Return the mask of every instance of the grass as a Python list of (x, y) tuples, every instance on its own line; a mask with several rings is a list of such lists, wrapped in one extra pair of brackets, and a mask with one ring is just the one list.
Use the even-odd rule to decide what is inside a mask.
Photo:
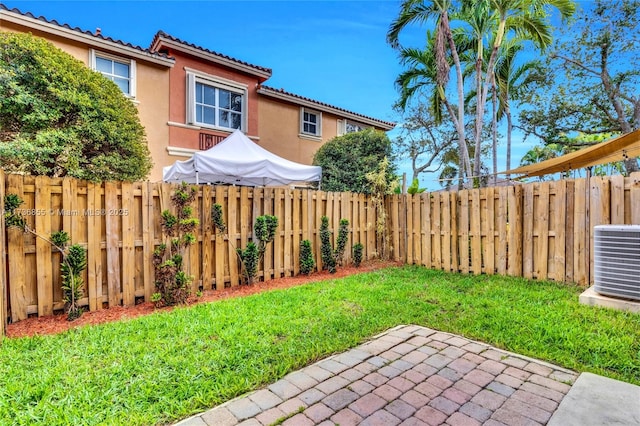
[(280, 378), (287, 373), (328, 355), (356, 345), (369, 337), (398, 324), (417, 324), (462, 335), (522, 354), (542, 359), (579, 371), (589, 371), (640, 385), (640, 315), (578, 305), (579, 288), (558, 284), (495, 276), (463, 276), (408, 266), (394, 268), (282, 290), (162, 312), (128, 321), (74, 329), (59, 335), (5, 340), (0, 347), (0, 424), (86, 424), (135, 425), (168, 423), (206, 409)]

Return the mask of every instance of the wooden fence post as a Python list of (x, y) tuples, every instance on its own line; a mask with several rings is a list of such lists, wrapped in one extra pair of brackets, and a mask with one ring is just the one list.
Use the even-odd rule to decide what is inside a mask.
[[(7, 306), (6, 302), (7, 288), (6, 250), (6, 238), (4, 216), (0, 222), (0, 300), (0, 344), (6, 333), (7, 317)], [(5, 191), (5, 178), (4, 171), (0, 170), (0, 211), (4, 213), (5, 207), (4, 203)]]

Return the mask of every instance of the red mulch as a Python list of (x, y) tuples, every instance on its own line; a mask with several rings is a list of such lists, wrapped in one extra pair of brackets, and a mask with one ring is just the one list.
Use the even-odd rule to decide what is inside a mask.
[[(145, 302), (132, 307), (125, 307), (117, 306), (91, 312), (86, 312), (78, 319), (72, 322), (67, 321), (65, 313), (49, 316), (33, 317), (7, 326), (7, 337), (18, 337), (40, 335), (55, 334), (69, 329), (86, 325), (92, 325), (132, 318), (152, 313), (159, 310), (169, 310), (173, 307), (157, 308), (150, 302)], [(381, 268), (398, 265), (392, 262), (373, 261), (364, 263), (358, 268), (352, 266), (339, 268), (335, 274), (330, 274), (326, 271), (313, 273), (308, 276), (301, 275), (293, 277), (289, 277), (256, 283), (250, 286), (245, 285), (219, 290), (205, 290), (200, 298), (193, 297), (188, 301), (188, 305), (245, 296), (271, 290), (288, 288), (312, 282), (343, 277), (359, 273), (373, 271)]]

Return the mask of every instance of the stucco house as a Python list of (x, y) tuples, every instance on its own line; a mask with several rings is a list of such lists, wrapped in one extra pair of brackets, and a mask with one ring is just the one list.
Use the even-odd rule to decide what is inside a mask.
[(137, 108), (141, 122), (145, 127), (148, 145), (155, 165), (150, 179), (157, 176), (158, 164), (168, 160), (165, 150), (169, 143), (169, 132), (166, 123), (169, 112), (169, 71), (174, 65), (175, 61), (163, 54), (102, 35), (100, 31), (90, 32), (41, 17), (37, 17), (30, 13), (23, 13), (16, 9), (9, 9), (0, 3), (0, 31), (9, 31), (27, 33), (46, 39), (62, 50), (114, 81)]
[(28, 32), (51, 41), (55, 45), (115, 82), (138, 109), (141, 122), (146, 129), (147, 141), (154, 163), (149, 179), (153, 181), (161, 180), (163, 167), (191, 156), (195, 151), (208, 149), (228, 136), (236, 129), (241, 129), (247, 136), (267, 150), (292, 161), (310, 165), (314, 154), (321, 145), (336, 136), (370, 127), (385, 131), (391, 130), (396, 124), (363, 115), (266, 85), (272, 74), (271, 69), (249, 63), (185, 41), (161, 31), (157, 32), (148, 49), (105, 36), (98, 30), (90, 32), (15, 9), (10, 9), (0, 3), (0, 31)]

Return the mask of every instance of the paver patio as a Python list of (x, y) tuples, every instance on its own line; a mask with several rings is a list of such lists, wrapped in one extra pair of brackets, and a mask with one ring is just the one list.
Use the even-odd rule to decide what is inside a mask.
[(450, 334), (418, 326), (410, 325), (396, 327), (351, 350), (328, 358), (290, 374), (266, 388), (225, 403), (206, 412), (180, 422), (180, 426), (282, 425), (286, 426), (313, 425), (404, 425), (531, 425), (546, 424), (578, 376), (575, 372)]

